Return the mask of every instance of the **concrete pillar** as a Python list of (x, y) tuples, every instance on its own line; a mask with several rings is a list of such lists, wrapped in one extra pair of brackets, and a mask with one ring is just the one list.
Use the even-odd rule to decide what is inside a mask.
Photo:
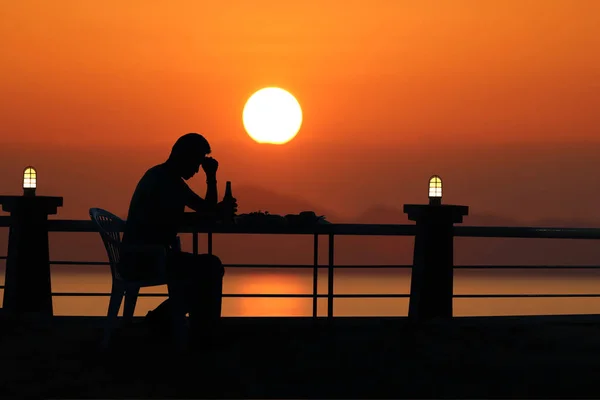
[(0, 196), (0, 202), (3, 210), (10, 213), (9, 243), (8, 247), (3, 305), (5, 311), (12, 314), (19, 314), (32, 312), (51, 316), (53, 312), (49, 257), (48, 224), (48, 215), (57, 214), (57, 208), (63, 205), (63, 197), (55, 197), (37, 196), (27, 193), (23, 196)]
[(416, 222), (416, 231), (409, 308), (409, 319), (424, 320), (438, 317), (451, 318), (453, 313), (453, 224), (462, 222), (463, 216), (468, 214), (468, 206), (444, 205), (432, 201), (432, 204), (426, 205), (410, 204), (404, 205), (404, 212), (408, 214), (409, 219)]

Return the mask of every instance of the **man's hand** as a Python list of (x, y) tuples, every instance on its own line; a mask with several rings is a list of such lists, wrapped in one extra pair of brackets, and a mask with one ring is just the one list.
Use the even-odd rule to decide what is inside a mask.
[(202, 167), (206, 174), (207, 178), (215, 178), (218, 167), (218, 161), (215, 159), (211, 157), (206, 157), (202, 163)]
[(217, 204), (217, 214), (219, 219), (228, 219), (236, 214), (238, 209), (237, 200), (234, 198), (230, 199), (225, 199)]

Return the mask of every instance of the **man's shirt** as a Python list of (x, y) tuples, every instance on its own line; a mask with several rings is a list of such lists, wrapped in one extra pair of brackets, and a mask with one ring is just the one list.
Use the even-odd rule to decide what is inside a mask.
[(175, 174), (164, 164), (160, 164), (149, 169), (143, 176), (136, 187), (131, 200), (122, 240), (120, 272), (127, 278), (136, 279), (152, 275), (150, 270), (156, 270), (156, 261), (149, 258), (155, 258), (156, 252), (151, 252), (147, 254), (131, 254), (130, 250), (137, 245), (152, 245), (166, 249), (173, 245), (184, 213), (187, 200), (193, 193), (183, 179)]
[(167, 247), (172, 245), (177, 235), (178, 228), (184, 214), (186, 203), (193, 193), (183, 179), (170, 171), (165, 164), (160, 164), (149, 169), (140, 180), (134, 192), (131, 200), (124, 232), (123, 244), (160, 245)]

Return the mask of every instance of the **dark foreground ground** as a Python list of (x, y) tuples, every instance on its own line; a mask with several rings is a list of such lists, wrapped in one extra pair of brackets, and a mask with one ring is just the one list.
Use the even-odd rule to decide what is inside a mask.
[(174, 354), (150, 335), (145, 324), (139, 320), (119, 332), (115, 350), (109, 353), (98, 352), (97, 344), (101, 333), (102, 318), (55, 318), (49, 322), (31, 321), (11, 322), (4, 317), (0, 317), (0, 397), (71, 398), (430, 398), (600, 398), (600, 316), (569, 316), (565, 317), (520, 317), (458, 318), (448, 322), (433, 322), (418, 326), (402, 318), (339, 318), (328, 324), (321, 319), (316, 325), (309, 319), (285, 318), (225, 319), (224, 344), (217, 358)]

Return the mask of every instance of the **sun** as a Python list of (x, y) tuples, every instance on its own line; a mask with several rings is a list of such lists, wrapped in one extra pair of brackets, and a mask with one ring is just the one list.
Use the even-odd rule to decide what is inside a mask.
[(246, 131), (250, 137), (258, 143), (281, 144), (287, 143), (296, 136), (301, 126), (303, 117), (301, 108), (299, 103), (294, 96), (287, 91), (283, 89), (275, 87), (268, 87), (259, 90), (252, 95), (247, 101), (243, 110), (243, 123)]

